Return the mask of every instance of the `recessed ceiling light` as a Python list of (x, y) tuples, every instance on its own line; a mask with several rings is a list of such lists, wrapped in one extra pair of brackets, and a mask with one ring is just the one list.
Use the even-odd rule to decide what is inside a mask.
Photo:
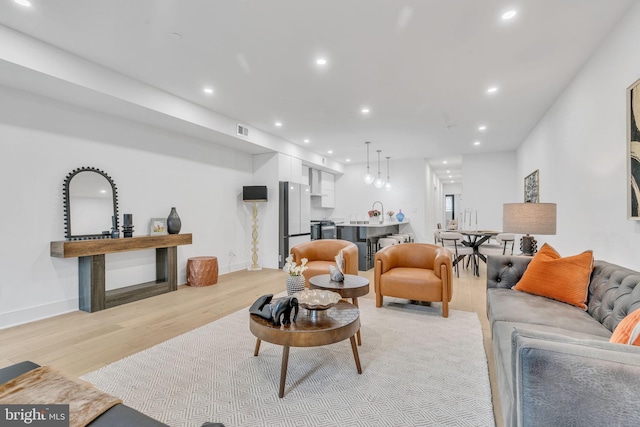
[(327, 64), (327, 60), (324, 58), (319, 58), (316, 60), (316, 64), (319, 65), (325, 65)]
[(450, 173), (450, 170), (446, 170), (446, 173)]
[(493, 86), (494, 87), (490, 87), (487, 89), (487, 93), (496, 93), (498, 89), (497, 87)]
[(479, 131), (483, 131), (487, 129), (487, 126), (485, 125), (480, 125), (478, 128)]
[(281, 127), (283, 124), (280, 122), (275, 122), (275, 126), (277, 127)]
[(32, 5), (32, 3), (28, 0), (14, 0), (14, 2), (22, 6), (27, 7), (31, 7)]
[(450, 183), (454, 184), (452, 183), (454, 183), (453, 179)]
[(99, 191), (101, 192), (99, 193), (106, 194), (106, 190), (103, 189)]
[(368, 114), (370, 111), (370, 109), (365, 107), (366, 108), (362, 108), (361, 112), (364, 114)]
[(207, 94), (213, 94), (214, 90), (213, 89), (209, 87), (206, 87), (202, 90)]
[(447, 176), (450, 178), (452, 178), (452, 175)]
[(348, 158), (347, 157), (346, 162), (350, 162), (351, 160), (352, 159)]
[(332, 154), (333, 152), (333, 150), (328, 150), (328, 154)]
[(446, 164), (448, 163), (448, 162), (446, 160), (441, 163)]
[(304, 139), (303, 143), (304, 141), (304, 143), (308, 143), (311, 141), (308, 139)]
[(506, 12), (502, 15), (502, 19), (504, 20), (508, 20), (511, 19), (515, 17), (517, 13), (515, 10), (511, 10)]
[(474, 144), (475, 146), (479, 146), (480, 145), (480, 141), (475, 141)]

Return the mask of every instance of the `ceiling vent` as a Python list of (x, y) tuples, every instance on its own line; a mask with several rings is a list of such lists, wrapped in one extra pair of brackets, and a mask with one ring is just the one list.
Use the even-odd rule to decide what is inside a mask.
[(237, 135), (245, 137), (248, 137), (249, 133), (249, 129), (245, 126), (240, 124), (237, 124)]

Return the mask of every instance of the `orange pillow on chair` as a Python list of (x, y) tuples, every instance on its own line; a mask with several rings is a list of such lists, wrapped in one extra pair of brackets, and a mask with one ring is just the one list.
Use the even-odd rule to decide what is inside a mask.
[(609, 342), (614, 343), (625, 344), (637, 346), (640, 346), (640, 308), (629, 314), (617, 325)]
[(513, 289), (549, 298), (570, 304), (586, 310), (586, 302), (588, 294), (588, 287), (593, 266), (593, 256), (592, 251), (586, 251), (580, 254), (563, 258), (549, 245), (545, 243), (539, 252), (533, 257), (521, 279)]

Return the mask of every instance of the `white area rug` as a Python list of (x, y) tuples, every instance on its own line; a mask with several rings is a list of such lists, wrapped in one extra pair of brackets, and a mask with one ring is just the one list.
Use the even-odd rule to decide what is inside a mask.
[(258, 358), (253, 356), (255, 338), (249, 331), (248, 308), (87, 374), (83, 378), (105, 391), (121, 398), (125, 403), (154, 418), (173, 426), (199, 426), (206, 421), (223, 422), (226, 427), (245, 426), (494, 426), (489, 378), (480, 324), (476, 313), (451, 311), (448, 319), (441, 318), (440, 308), (388, 303), (376, 310), (373, 299), (360, 299), (362, 345), (359, 350), (363, 373), (357, 374), (349, 340), (323, 347), (307, 348), (291, 348), (284, 399), (277, 398), (283, 347), (263, 342)]

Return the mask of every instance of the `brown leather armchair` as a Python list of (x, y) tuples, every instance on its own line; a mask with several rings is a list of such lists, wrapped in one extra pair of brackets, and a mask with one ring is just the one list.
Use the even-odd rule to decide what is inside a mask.
[(452, 267), (451, 254), (449, 250), (441, 246), (423, 243), (408, 243), (386, 247), (376, 253), (374, 261), (375, 269), (374, 281), (376, 297), (376, 306), (381, 308), (383, 301), (383, 295), (421, 301), (442, 302), (442, 309), (443, 317), (448, 317), (448, 305), (452, 297)]
[(336, 239), (321, 239), (303, 243), (293, 246), (290, 251), (296, 264), (300, 264), (302, 258), (307, 258), (308, 262), (307, 265), (308, 269), (303, 274), (308, 283), (309, 278), (322, 274), (329, 274), (329, 265), (336, 266), (335, 259), (341, 249), (343, 252), (343, 257), (345, 265), (344, 272), (346, 274), (358, 275), (358, 247), (353, 243), (348, 241)]

